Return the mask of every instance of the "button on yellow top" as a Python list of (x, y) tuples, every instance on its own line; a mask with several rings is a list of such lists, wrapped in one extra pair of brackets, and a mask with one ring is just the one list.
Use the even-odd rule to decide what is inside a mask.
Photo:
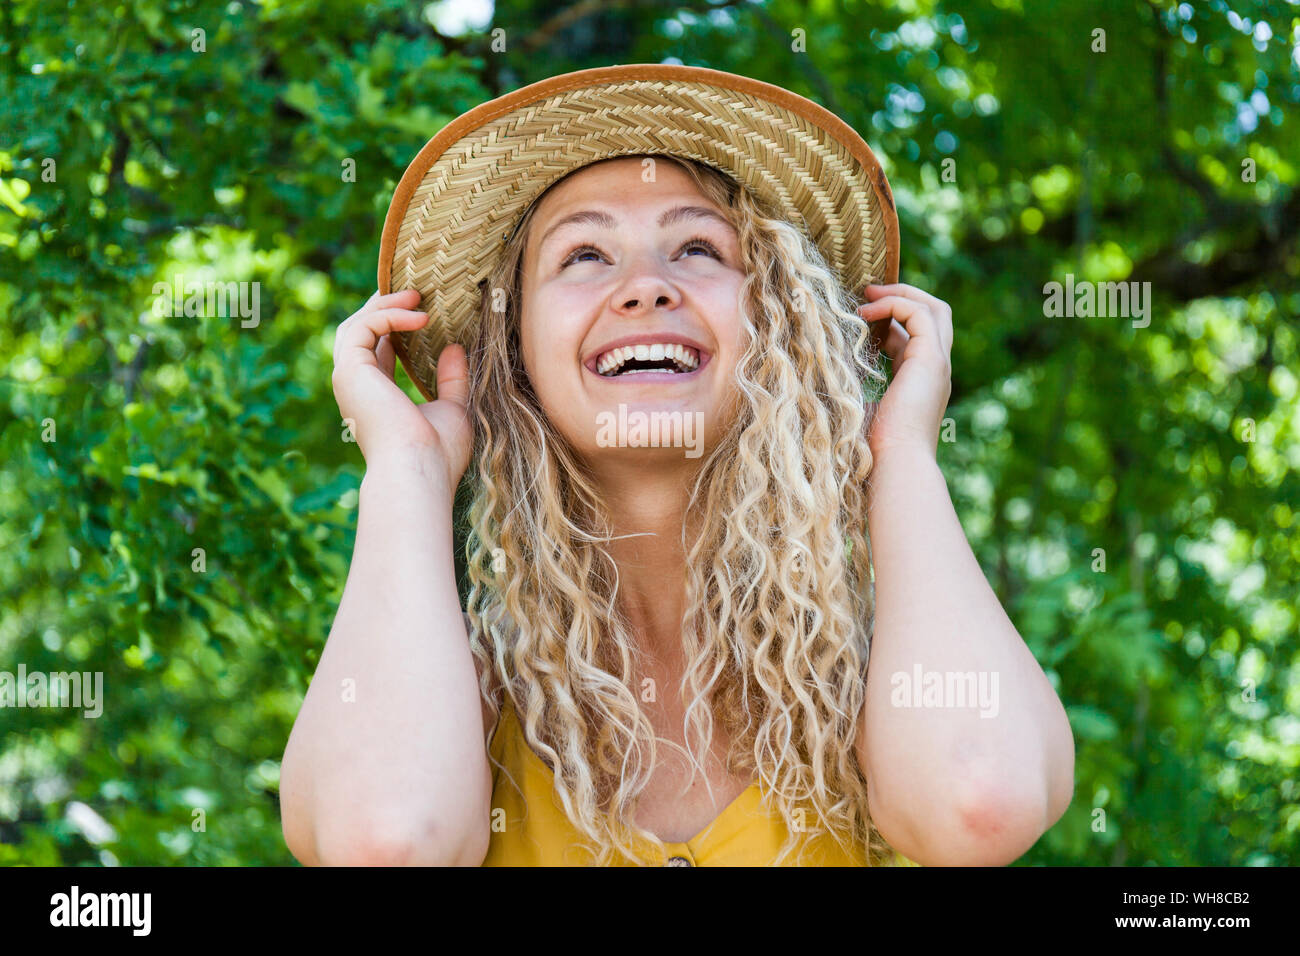
[[(578, 866), (594, 864), (594, 856), (580, 845), (584, 838), (567, 817), (554, 792), (553, 773), (528, 745), (508, 695), (489, 749), (509, 775), (493, 764), (492, 834), (484, 866)], [(768, 866), (774, 861), (788, 833), (783, 818), (763, 807), (758, 784), (752, 784), (698, 835), (685, 842), (665, 842), (666, 853), (633, 836), (633, 842), (660, 865), (685, 866)], [(786, 863), (817, 866), (868, 866), (865, 851), (850, 855), (827, 833), (807, 839)], [(893, 865), (916, 865), (897, 854)], [(616, 858), (613, 865), (632, 865), (628, 861)]]

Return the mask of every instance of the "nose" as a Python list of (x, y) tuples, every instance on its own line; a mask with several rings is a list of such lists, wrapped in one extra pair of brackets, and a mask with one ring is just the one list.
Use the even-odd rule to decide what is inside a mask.
[(615, 311), (629, 313), (648, 311), (660, 308), (674, 308), (680, 303), (680, 292), (662, 273), (660, 264), (654, 254), (648, 254), (628, 263), (628, 270), (623, 281), (619, 283), (613, 294), (612, 306)]

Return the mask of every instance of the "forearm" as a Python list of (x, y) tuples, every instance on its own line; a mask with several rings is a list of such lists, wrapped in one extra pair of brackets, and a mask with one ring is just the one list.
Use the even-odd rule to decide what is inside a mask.
[(354, 555), (336, 618), (286, 750), (282, 773), (282, 798), (286, 837), (299, 857), (319, 857), (309, 862), (461, 862), (487, 834), (491, 779), (481, 732), (482, 721), (475, 666), (469, 649), (454, 578), (451, 493), (435, 468), (424, 474), (406, 467), (368, 471), (361, 487)]
[(881, 451), (869, 481), (868, 521), (875, 575), (876, 612), (858, 757), (870, 784), (873, 814), (900, 851), (918, 862), (1010, 862), (1024, 852), (1063, 813), (1073, 791), (1073, 741), (1062, 704), (989, 585), (968, 544), (934, 455), (919, 446), (899, 445)]

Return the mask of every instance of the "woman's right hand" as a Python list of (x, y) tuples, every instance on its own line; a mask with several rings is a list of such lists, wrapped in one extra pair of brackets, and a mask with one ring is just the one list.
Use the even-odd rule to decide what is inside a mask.
[(443, 348), (437, 364), (437, 400), (416, 405), (394, 381), (396, 355), (388, 333), (421, 329), (430, 316), (411, 307), (419, 305), (419, 292), (410, 289), (386, 295), (374, 294), (360, 310), (340, 324), (335, 337), (332, 386), (342, 417), (351, 421), (352, 430), (369, 468), (387, 467), (389, 463), (427, 460), (429, 455), (446, 470), (449, 491), (454, 492), (467, 467), (472, 449), (472, 429), (468, 414), (468, 368), (465, 350), (454, 343)]

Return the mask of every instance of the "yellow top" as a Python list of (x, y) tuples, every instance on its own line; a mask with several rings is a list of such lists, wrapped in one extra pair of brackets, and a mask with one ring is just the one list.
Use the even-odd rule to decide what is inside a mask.
[[(508, 696), (488, 750), (508, 771), (509, 777), (493, 764), (492, 833), (484, 866), (591, 866), (595, 858), (580, 846), (583, 837), (567, 817), (554, 792), (553, 774), (544, 761), (529, 747)], [(721, 866), (765, 866), (773, 863), (788, 832), (779, 814), (769, 813), (763, 806), (757, 782), (744, 791), (702, 832), (686, 842), (665, 842), (666, 853), (632, 834), (632, 842), (662, 865)], [(868, 866), (865, 853), (850, 855), (828, 834), (822, 833), (807, 841), (786, 860), (812, 866)], [(893, 865), (916, 865), (896, 853)], [(616, 857), (613, 865), (632, 865), (627, 861)]]

